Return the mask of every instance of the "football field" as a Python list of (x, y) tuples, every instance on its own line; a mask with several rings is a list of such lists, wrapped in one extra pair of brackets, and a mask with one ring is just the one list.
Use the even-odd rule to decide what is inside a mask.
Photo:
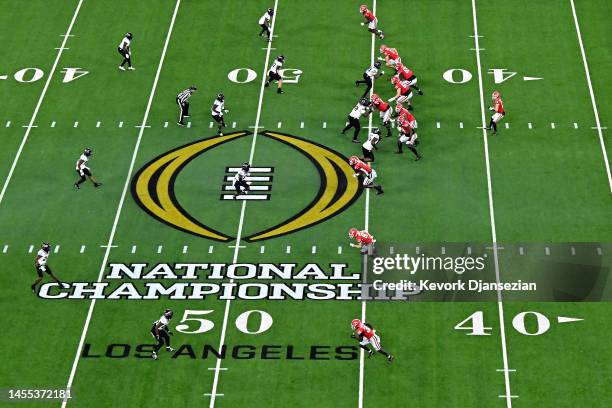
[[(612, 278), (612, 177), (610, 173), (612, 109), (612, 2), (603, 0), (376, 0), (365, 5), (376, 15), (384, 40), (369, 33), (355, 1), (54, 0), (0, 1), (0, 48), (0, 277), (4, 322), (0, 345), (0, 406), (144, 407), (156, 404), (169, 407), (608, 407), (612, 405)], [(388, 137), (376, 110), (361, 119), (360, 143), (351, 143), (352, 130), (340, 133), (366, 88), (354, 84), (379, 57), (381, 45), (397, 48), (404, 64), (414, 71), (423, 94), (412, 97), (422, 159), (417, 161), (409, 150), (397, 155), (398, 128)], [(382, 130), (372, 166), (385, 194), (366, 188), (349, 163), (376, 126)], [(436, 268), (409, 272), (389, 264), (401, 255), (450, 261), (477, 259), (485, 264), (483, 271)], [(372, 324), (393, 361), (378, 353), (370, 357), (351, 334), (352, 319)], [(170, 308), (171, 352), (161, 347), (155, 360), (151, 326)], [(449, 283), (471, 279), (493, 283), (535, 282), (537, 290), (497, 288), (479, 293)], [(86, 147), (93, 151), (88, 165), (101, 187), (87, 181), (75, 189), (75, 164)], [(50, 243), (47, 266), (65, 285), (59, 286), (46, 272), (33, 294), (30, 288), (37, 276), (36, 258), (43, 242)], [(386, 101), (396, 95), (390, 80), (395, 70), (384, 63), (372, 90)], [(506, 111), (495, 136), (488, 129), (492, 92), (500, 92)], [(352, 227), (375, 236), (374, 249), (363, 256), (346, 234)], [(268, 70), (280, 54), (284, 56), (282, 95), (266, 83)], [(130, 54), (134, 70), (121, 70), (117, 46), (127, 31), (133, 33)], [(232, 178), (248, 162), (251, 192), (233, 198)], [(195, 85), (185, 126), (178, 126), (177, 93)], [(225, 127), (219, 136), (209, 108), (221, 91), (225, 97)], [(271, 42), (259, 36), (258, 19), (272, 7)], [(376, 282), (421, 281), (420, 288), (379, 289)], [(372, 267), (388, 259), (383, 274)]]

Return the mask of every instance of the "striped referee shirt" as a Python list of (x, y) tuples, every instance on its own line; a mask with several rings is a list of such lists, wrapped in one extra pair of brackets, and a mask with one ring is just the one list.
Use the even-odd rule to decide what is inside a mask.
[(178, 101), (182, 104), (188, 101), (188, 100), (191, 96), (193, 92), (194, 91), (189, 88), (179, 93), (177, 96)]

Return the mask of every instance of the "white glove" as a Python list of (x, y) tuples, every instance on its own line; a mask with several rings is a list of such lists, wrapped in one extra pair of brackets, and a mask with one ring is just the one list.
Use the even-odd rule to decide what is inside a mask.
[(384, 75), (384, 71), (381, 70), (381, 76)]
[(388, 102), (392, 102), (395, 101), (396, 97), (391, 97), (393, 98), (388, 99)]
[(361, 22), (361, 26), (365, 26), (365, 23), (363, 22)]
[(227, 108), (226, 110), (225, 108), (224, 113), (226, 113), (226, 114), (230, 112)]
[(126, 58), (129, 59), (130, 58), (130, 54), (128, 53), (126, 53)]
[(383, 61), (385, 60), (381, 57), (377, 57), (377, 60), (379, 61)]
[(494, 111), (494, 108), (493, 107), (489, 107), (489, 108), (490, 111)]
[(46, 267), (45, 265), (41, 265), (40, 268), (40, 269), (42, 272), (46, 272)]

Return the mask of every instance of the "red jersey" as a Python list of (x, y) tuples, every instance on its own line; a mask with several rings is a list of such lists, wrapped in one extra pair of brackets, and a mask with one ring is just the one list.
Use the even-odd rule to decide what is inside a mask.
[(356, 329), (356, 333), (357, 337), (358, 337), (363, 334), (363, 338), (364, 337), (368, 339), (372, 338), (375, 334), (374, 330), (363, 323), (361, 323)]
[(494, 108), (496, 113), (505, 114), (504, 106), (503, 105), (503, 100), (502, 102), (501, 98), (497, 98), (494, 102)]
[(397, 59), (399, 56), (399, 55), (398, 51), (394, 48), (386, 48), (383, 52), (384, 55), (390, 59), (393, 60)]
[(376, 18), (374, 14), (368, 9), (366, 9), (366, 10), (363, 14), (366, 19), (371, 22), (372, 21), (376, 20)]
[(401, 95), (404, 95), (411, 92), (410, 87), (402, 81), (400, 80), (401, 81), (396, 81), (394, 84), (395, 88), (400, 91)]
[(416, 120), (414, 116), (405, 108), (402, 108), (402, 109), (399, 114), (399, 121), (401, 122), (406, 121), (410, 123), (415, 122)]
[(354, 170), (358, 172), (358, 173), (361, 172), (365, 175), (368, 176), (371, 174), (372, 170), (372, 168), (367, 164), (361, 161), (358, 161), (354, 166)]
[(387, 111), (389, 108), (389, 104), (381, 99), (382, 98), (378, 97), (373, 99), (372, 98), (372, 102), (375, 107), (379, 110), (383, 112)]
[(407, 120), (402, 120), (400, 123), (400, 128), (401, 132), (405, 134), (409, 134), (413, 129), (412, 127), (412, 123)]
[(409, 69), (402, 65), (399, 65), (398, 63), (397, 68), (398, 74), (400, 74), (403, 79), (406, 80), (414, 76), (413, 71)]

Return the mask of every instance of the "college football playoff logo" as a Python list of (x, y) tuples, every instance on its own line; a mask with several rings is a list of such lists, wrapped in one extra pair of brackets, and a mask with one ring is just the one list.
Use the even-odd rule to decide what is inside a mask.
[[(169, 151), (152, 160), (139, 170), (132, 180), (131, 189), (132, 195), (137, 204), (151, 216), (168, 225), (188, 233), (210, 239), (225, 242), (232, 241), (234, 237), (209, 227), (205, 220), (198, 220), (188, 213), (178, 201), (174, 193), (174, 185), (178, 174), (195, 158), (216, 147), (251, 134), (251, 132), (241, 131), (221, 136), (217, 136), (196, 141)], [(291, 147), (301, 154), (305, 155), (317, 170), (320, 178), (320, 187), (317, 194), (307, 206), (296, 214), (278, 224), (244, 238), (248, 242), (270, 239), (307, 228), (329, 219), (345, 210), (358, 198), (362, 191), (362, 187), (344, 156), (333, 150), (311, 141), (294, 136), (266, 130), (258, 135), (281, 142)]]

